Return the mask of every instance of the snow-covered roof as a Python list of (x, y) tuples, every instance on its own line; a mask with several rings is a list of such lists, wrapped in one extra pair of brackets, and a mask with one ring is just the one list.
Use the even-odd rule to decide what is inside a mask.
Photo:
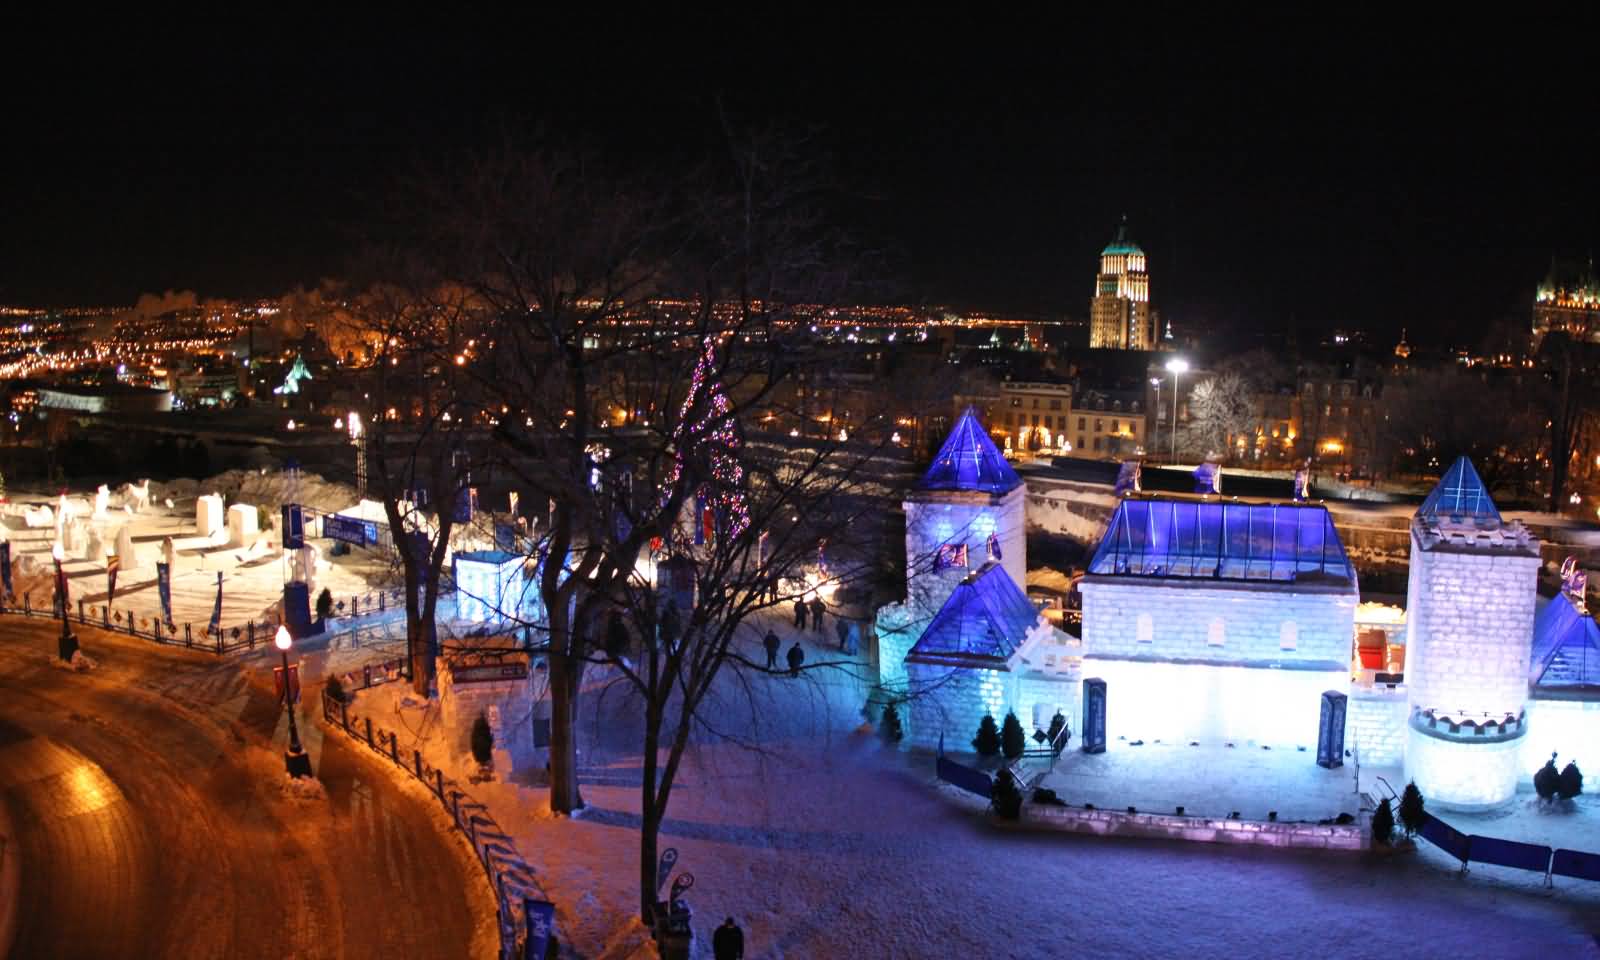
[(926, 490), (955, 490), (994, 493), (1005, 493), (1021, 485), (1023, 481), (997, 448), (979, 421), (974, 409), (969, 407), (960, 417), (923, 478), (919, 488)]
[(1040, 614), (999, 563), (991, 561), (962, 581), (954, 590), (907, 655), (906, 661), (960, 666), (1003, 667), (1038, 621)]
[(1355, 582), (1355, 574), (1327, 509), (1321, 505), (1239, 503), (1189, 500), (1128, 499), (1120, 502), (1087, 569), (1090, 575), (1195, 578), (1290, 582), (1314, 580)]
[(387, 524), (389, 519), (384, 506), (381, 502), (367, 499), (362, 499), (355, 505), (338, 511), (338, 516), (352, 518), (360, 520)]
[(1470, 460), (1462, 455), (1447, 471), (1416, 512), (1416, 518), (1461, 517), (1498, 525), (1502, 522), (1500, 514)]
[(1600, 686), (1600, 627), (1593, 618), (1578, 608), (1566, 595), (1559, 595), (1547, 603), (1535, 621), (1530, 679), (1537, 687), (1566, 688), (1581, 686)]

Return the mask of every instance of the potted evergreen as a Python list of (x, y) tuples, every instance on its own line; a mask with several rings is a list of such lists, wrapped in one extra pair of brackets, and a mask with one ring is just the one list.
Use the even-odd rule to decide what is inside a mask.
[(1374, 849), (1388, 849), (1391, 845), (1395, 824), (1389, 798), (1385, 798), (1374, 813), (1371, 822), (1371, 827)]
[(992, 758), (998, 755), (1001, 749), (1001, 743), (1000, 734), (992, 714), (985, 714), (972, 744), (978, 755), (983, 758)]
[(1008, 711), (1002, 727), (1001, 734), (1002, 751), (1007, 761), (1014, 761), (1018, 759), (1024, 754), (1026, 747), (1026, 738), (1020, 722), (1014, 713)]
[(494, 740), (492, 731), (485, 715), (481, 712), (473, 723), (470, 740), (471, 753), (479, 768), (476, 779), (480, 782), (492, 778), (492, 753)]
[(878, 726), (878, 734), (885, 746), (894, 747), (900, 743), (904, 735), (896, 704), (890, 701), (885, 707)]
[(1414, 781), (1408, 783), (1402, 793), (1398, 808), (1399, 820), (1407, 838), (1411, 838), (1422, 829), (1428, 818), (1424, 808), (1424, 799)]

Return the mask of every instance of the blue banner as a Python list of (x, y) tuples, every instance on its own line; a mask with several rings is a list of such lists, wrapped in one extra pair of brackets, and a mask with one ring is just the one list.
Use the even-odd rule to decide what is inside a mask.
[(1469, 857), (1469, 841), (1467, 837), (1445, 822), (1429, 815), (1426, 819), (1419, 833), (1425, 839), (1465, 863)]
[(707, 508), (705, 495), (703, 491), (696, 493), (693, 536), (693, 544), (702, 546), (706, 541), (705, 525), (704, 520)]
[(1468, 835), (1468, 841), (1471, 861), (1493, 864), (1543, 873), (1549, 868), (1552, 851), (1550, 847), (1530, 844), (1477, 835)]
[(554, 932), (555, 913), (553, 903), (529, 898), (524, 901), (527, 932), (524, 954), (524, 960), (545, 960), (549, 942)]
[(375, 546), (378, 542), (378, 526), (376, 522), (335, 515), (325, 515), (323, 519), (323, 536), (358, 546)]
[(171, 586), (170, 565), (164, 562), (158, 562), (156, 566), (158, 583), (158, 591), (163, 621), (169, 626), (173, 623), (171, 608)]
[(1552, 873), (1596, 881), (1600, 881), (1600, 855), (1584, 852), (1565, 849), (1555, 849), (1551, 865)]
[(12, 577), (11, 548), (9, 541), (0, 541), (0, 582), (3, 582), (4, 594), (8, 597), (14, 594)]
[(223, 596), (223, 572), (217, 571), (217, 590), (213, 612), (207, 630), (208, 634), (216, 634), (220, 636), (220, 630)]
[(472, 520), (476, 499), (476, 488), (466, 487), (458, 491), (454, 516), (454, 521), (458, 523), (467, 523)]

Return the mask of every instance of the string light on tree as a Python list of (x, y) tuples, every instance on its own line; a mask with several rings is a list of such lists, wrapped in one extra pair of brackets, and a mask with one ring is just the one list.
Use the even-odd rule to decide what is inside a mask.
[[(750, 522), (744, 486), (744, 470), (736, 454), (743, 442), (731, 405), (721, 384), (712, 377), (715, 366), (715, 340), (708, 337), (693, 373), (674, 436), (675, 458), (662, 490), (661, 503), (665, 505), (683, 474), (685, 459), (693, 449), (707, 448), (714, 483), (702, 488), (708, 502), (715, 504), (727, 519), (727, 535), (737, 537), (749, 528)], [(706, 412), (696, 420), (690, 420), (701, 406)]]

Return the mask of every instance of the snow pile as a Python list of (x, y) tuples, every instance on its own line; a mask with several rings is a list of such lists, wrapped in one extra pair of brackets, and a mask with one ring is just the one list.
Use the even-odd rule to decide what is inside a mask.
[(57, 656), (52, 655), (48, 658), (51, 666), (61, 670), (79, 673), (86, 673), (98, 668), (98, 662), (81, 651), (81, 649), (74, 652), (70, 661), (63, 661)]
[(325, 512), (336, 512), (357, 503), (356, 489), (346, 484), (329, 481), (317, 474), (301, 472), (297, 479), (284, 470), (231, 470), (203, 480), (180, 479), (169, 482), (152, 484), (151, 496), (171, 499), (180, 507), (204, 494), (221, 493), (231, 502), (263, 505), (274, 511), (282, 503), (293, 502)]
[(315, 777), (292, 777), (284, 773), (279, 781), (279, 788), (281, 796), (288, 800), (304, 803), (311, 802), (324, 802), (329, 799), (323, 783)]

